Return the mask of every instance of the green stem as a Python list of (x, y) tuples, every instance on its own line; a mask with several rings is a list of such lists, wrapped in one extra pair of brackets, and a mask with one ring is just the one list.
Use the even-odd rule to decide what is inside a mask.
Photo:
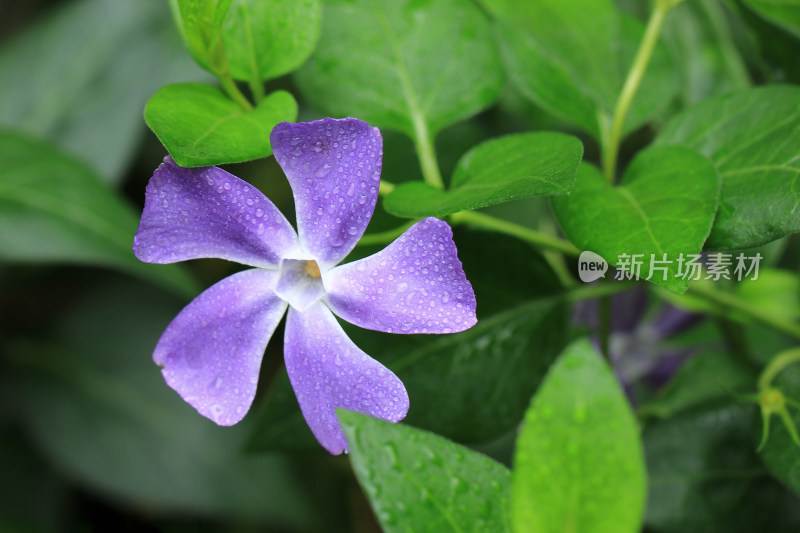
[(474, 227), (496, 231), (514, 236), (539, 247), (558, 251), (571, 256), (578, 256), (581, 252), (569, 242), (515, 223), (496, 218), (483, 213), (470, 211), (461, 211), (450, 216), (450, 220), (455, 224), (466, 224)]
[(629, 281), (624, 281), (614, 282), (604, 281), (591, 284), (582, 285), (569, 289), (565, 296), (568, 301), (575, 302), (590, 299), (594, 299), (606, 297), (631, 289), (637, 285), (637, 282)]
[(688, 293), (713, 303), (724, 309), (738, 312), (766, 326), (794, 337), (800, 339), (800, 325), (794, 322), (782, 319), (749, 304), (733, 294), (717, 290), (704, 285), (693, 284), (688, 288)]
[(259, 78), (249, 80), (249, 86), (255, 102), (256, 106), (263, 100), (265, 96), (265, 92), (263, 83)]
[(774, 357), (765, 368), (758, 379), (758, 386), (761, 391), (768, 389), (771, 385), (776, 376), (788, 366), (792, 364), (800, 361), (800, 348), (795, 348), (783, 352)]
[(400, 86), (407, 104), (413, 127), (413, 140), (420, 163), (424, 181), (437, 188), (443, 189), (444, 185), (438, 165), (432, 140), (424, 116), (424, 112), (419, 104), (412, 80), (399, 39), (395, 34), (386, 12), (382, 9), (376, 9), (377, 21), (389, 43), (396, 63)]
[(379, 196), (385, 196), (391, 193), (396, 187), (396, 185), (390, 182), (384, 181), (386, 180), (381, 180), (379, 184)]
[[(654, 8), (649, 20), (643, 37), (616, 104), (610, 127), (603, 136), (603, 166), (606, 179), (613, 184), (615, 179), (617, 162), (626, 118), (649, 63), (663, 25), (666, 14), (676, 2), (672, 0), (656, 0)], [(607, 125), (601, 124), (601, 128), (605, 129)]]
[(414, 142), (420, 163), (424, 181), (439, 189), (443, 189), (444, 185), (436, 158), (435, 148), (426, 123), (421, 113), (413, 112), (412, 116), (414, 131)]
[(363, 235), (357, 244), (357, 246), (370, 245), (376, 245), (389, 243), (393, 241), (418, 221), (414, 220), (395, 228), (381, 232), (370, 233)]
[(247, 112), (253, 109), (252, 105), (242, 93), (228, 73), (218, 73), (218, 78), (222, 87), (231, 99), (238, 104), (243, 111)]

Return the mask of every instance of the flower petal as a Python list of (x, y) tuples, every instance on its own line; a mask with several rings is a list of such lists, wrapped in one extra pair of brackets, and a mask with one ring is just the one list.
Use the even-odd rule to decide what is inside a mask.
[(450, 333), (468, 329), (476, 323), (476, 302), (474, 292), (463, 271), (452, 236), (452, 231), (446, 222), (433, 218), (427, 218), (415, 224), (383, 250), (369, 257), (331, 269), (323, 279), (331, 308), (339, 317), (363, 328), (392, 333)]
[(409, 406), (408, 395), (401, 381), (390, 371), (358, 348), (347, 336), (329, 309), (323, 304), (318, 302), (302, 312), (290, 307), (287, 319), (284, 345), (286, 368), (302, 412), (312, 432), (323, 447), (334, 455), (349, 450), (334, 410), (341, 407), (395, 423), (405, 417)]
[(210, 287), (183, 309), (169, 325), (156, 346), (153, 357), (155, 362), (164, 367), (162, 373), (168, 385), (204, 416), (223, 426), (232, 425), (240, 421), (249, 409), (254, 398), (263, 352), (288, 305), (272, 293), (277, 277), (277, 272), (258, 269), (251, 269), (233, 275)]
[(382, 138), (378, 129), (356, 119), (326, 119), (306, 123), (280, 123), (273, 129), (270, 138), (275, 157), (286, 174), (294, 193), (300, 242), (324, 268), (333, 266), (343, 259), (353, 248), (363, 234), (373, 213), (377, 200), (382, 160)]
[(139, 228), (134, 239), (133, 250), (140, 260), (151, 263), (170, 263), (189, 259), (214, 257), (226, 259), (253, 266), (276, 266), (287, 251), (297, 246), (297, 237), (291, 225), (270, 200), (250, 184), (217, 167), (181, 168), (168, 156), (155, 172), (147, 187), (145, 205)]

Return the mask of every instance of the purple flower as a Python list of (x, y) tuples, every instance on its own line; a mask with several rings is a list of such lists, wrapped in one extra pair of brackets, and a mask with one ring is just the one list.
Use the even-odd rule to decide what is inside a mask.
[(347, 337), (333, 314), (360, 327), (390, 333), (447, 333), (465, 330), (475, 324), (475, 296), (458, 259), (449, 225), (432, 217), (418, 222), (382, 251), (364, 259), (338, 266), (364, 233), (377, 201), (382, 158), (382, 140), (379, 130), (357, 119), (325, 119), (308, 123), (281, 123), (270, 133), (273, 150), (293, 189), (297, 214), (298, 234), (271, 201), (249, 184), (217, 167), (183, 169), (167, 157), (147, 185), (145, 207), (132, 249), (141, 261), (164, 264), (196, 258), (223, 258), (255, 267), (232, 275), (206, 290), (179, 313), (160, 338), (153, 355), (168, 384), (203, 415), (223, 426), (238, 423), (252, 406), (261, 360), (268, 341), (288, 307), (284, 344), (285, 364), (303, 415), (316, 438), (333, 455), (348, 449), (334, 410), (339, 406), (396, 423), (406, 415), (410, 400), (402, 383), (393, 373), (362, 351)]

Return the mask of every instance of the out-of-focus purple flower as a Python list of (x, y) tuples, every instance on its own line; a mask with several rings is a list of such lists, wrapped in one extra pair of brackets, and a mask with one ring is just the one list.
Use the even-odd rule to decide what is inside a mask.
[(382, 251), (363, 259), (339, 266), (363, 234), (376, 206), (382, 159), (382, 139), (379, 131), (356, 119), (325, 119), (308, 123), (281, 123), (270, 133), (273, 150), (293, 189), (297, 216), (298, 234), (271, 201), (249, 184), (217, 167), (183, 169), (167, 157), (148, 183), (145, 206), (133, 247), (138, 259), (152, 263), (169, 263), (197, 258), (220, 257), (255, 267), (225, 278), (198, 296), (170, 323), (153, 352), (168, 384), (199, 412), (222, 426), (238, 423), (251, 406), (255, 394), (261, 360), (268, 341), (288, 307), (284, 344), (285, 364), (303, 415), (316, 438), (333, 455), (348, 449), (334, 411), (338, 406), (393, 422), (403, 419), (410, 404), (403, 384), (392, 372), (363, 352), (346, 335), (333, 315), (364, 328), (391, 333), (447, 333), (465, 330), (476, 323), (474, 292), (463, 271), (448, 224), (435, 218), (422, 219)]
[[(687, 348), (674, 348), (669, 345), (669, 338), (693, 327), (704, 320), (705, 315), (686, 312), (668, 304), (664, 305), (653, 319), (645, 319), (647, 304), (647, 292), (645, 288), (639, 287), (614, 295), (611, 301), (611, 327), (609, 343), (609, 357), (616, 373), (632, 400), (632, 385), (637, 382), (644, 382), (655, 390), (665, 384), (692, 354), (692, 350)], [(573, 321), (578, 324), (590, 326), (596, 329), (598, 322), (597, 301), (585, 301), (576, 306)]]

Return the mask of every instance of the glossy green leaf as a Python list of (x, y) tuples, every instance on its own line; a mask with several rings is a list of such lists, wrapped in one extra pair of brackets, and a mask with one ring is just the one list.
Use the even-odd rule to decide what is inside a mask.
[(401, 424), (392, 424), (350, 411), (338, 410), (338, 415), (350, 448), (350, 455), (357, 478), (368, 497), (383, 530), (388, 533), (414, 531), (459, 532), (508, 532), (507, 500), (510, 476), (507, 468), (491, 459), (433, 434)]
[(567, 194), (572, 188), (583, 153), (583, 146), (577, 138), (559, 133), (524, 133), (494, 139), (481, 144), (471, 150), (461, 158), (455, 170), (449, 191), (442, 191), (426, 183), (416, 182), (402, 184), (384, 199), (384, 207), (390, 214), (412, 218), (423, 218), (429, 216), (442, 217), (459, 211), (475, 209), (495, 204), (533, 196)]
[[(611, 0), (541, 0), (526, 2), (510, 2), (506, 0), (480, 0), (496, 20), (496, 34), (509, 78), (523, 94), (551, 113), (580, 127), (597, 139), (601, 138), (610, 121), (626, 76), (644, 32), (643, 23), (619, 11)], [(676, 79), (670, 59), (664, 48), (658, 44), (630, 109), (625, 126), (625, 131), (631, 131), (653, 116), (668, 103), (676, 88)]]
[(232, 0), (173, 0), (174, 6), (178, 9), (173, 9), (182, 36), (190, 52), (200, 65), (216, 74), (224, 72), (227, 66), (222, 30), (223, 22), (230, 7)]
[(800, 1), (796, 0), (744, 0), (742, 1), (761, 16), (791, 32), (796, 36), (800, 38)]
[(293, 71), (305, 61), (314, 49), (319, 38), (322, 12), (320, 0), (234, 0), (223, 23), (223, 38), (231, 76), (241, 80), (268, 80)]
[(586, 340), (579, 340), (568, 347), (551, 369), (534, 397), (517, 440), (512, 478), (511, 515), (515, 531), (545, 533), (571, 531), (586, 533), (635, 533), (640, 529), (646, 494), (646, 477), (643, 454), (637, 424), (624, 393), (611, 370)]
[(75, 263), (111, 267), (170, 288), (188, 296), (197, 293), (196, 285), (181, 265), (151, 265), (140, 262), (132, 253), (133, 236), (138, 225), (138, 217), (130, 205), (119, 197), (89, 168), (46, 143), (11, 132), (0, 132), (0, 213), (0, 258), (6, 261)]
[(413, 401), (407, 421), (417, 426), (430, 429), (441, 435), (461, 441), (478, 441), (496, 437), (516, 426), (522, 418), (529, 399), (541, 381), (547, 369), (566, 342), (566, 309), (548, 302), (533, 302), (484, 319), (466, 332), (444, 336), (392, 355), (388, 365), (403, 381)]
[(471, 116), (490, 105), (498, 96), (503, 84), (500, 64), (491, 39), (489, 23), (479, 9), (468, 0), (332, 0), (326, 3), (320, 42), (316, 52), (295, 77), (304, 96), (320, 110), (332, 116), (356, 116), (375, 125), (400, 130), (412, 136), (434, 134), (446, 126)]
[[(642, 254), (639, 277), (678, 293), (684, 293), (690, 281), (680, 276), (680, 255), (699, 254), (708, 235), (716, 212), (719, 193), (717, 172), (708, 160), (695, 152), (677, 147), (663, 146), (645, 150), (639, 154), (625, 171), (619, 186), (613, 188), (595, 167), (585, 164), (579, 169), (575, 187), (570, 197), (553, 197), (552, 203), (559, 224), (567, 236), (578, 248), (598, 253), (610, 263), (619, 266), (625, 264), (622, 255)], [(663, 254), (667, 254), (667, 263), (653, 263), (651, 255), (658, 261), (663, 261)]]
[(713, 161), (721, 177), (722, 186), (719, 210), (707, 246), (713, 249), (737, 249), (757, 246), (786, 235), (800, 231), (800, 195), (800, 87), (779, 85), (745, 90), (710, 99), (679, 114), (667, 124), (656, 139), (656, 144), (684, 146), (701, 153)]
[(710, 402), (648, 425), (643, 433), (650, 484), (645, 521), (648, 530), (666, 533), (750, 533), (763, 531), (790, 532), (800, 529), (800, 509), (794, 496), (770, 478), (755, 453), (754, 428), (760, 431), (755, 406), (728, 398)]
[(276, 124), (285, 121), (295, 121), (297, 114), (297, 105), (291, 94), (285, 91), (274, 91), (251, 111), (244, 111), (235, 103), (226, 97), (219, 89), (201, 83), (172, 84), (162, 88), (150, 99), (145, 110), (145, 120), (178, 164), (185, 167), (205, 166), (246, 161), (266, 157), (272, 154), (269, 138), (270, 132)]
[(672, 54), (680, 81), (679, 86), (682, 107), (694, 104), (708, 97), (748, 87), (750, 82), (746, 63), (734, 40), (734, 21), (725, 4), (716, 0), (694, 0), (681, 2), (671, 10), (665, 20), (663, 30), (663, 41)]
[(3, 42), (0, 51), (0, 125), (48, 139), (94, 168), (106, 182), (118, 183), (122, 179), (146, 128), (142, 121), (141, 112), (147, 98), (163, 84), (189, 80), (199, 81), (208, 77), (186, 54), (173, 30), (165, 4), (160, 0), (145, 0), (134, 2), (120, 2), (116, 0), (79, 0), (63, 4), (12, 39)]
[(459, 226), (454, 228), (454, 239), (458, 248), (458, 256), (468, 280), (472, 284), (478, 304), (477, 313), (479, 321), (535, 301), (562, 294), (563, 290), (553, 270), (536, 248), (517, 238), (495, 232), (470, 229)]
[(130, 282), (100, 284), (70, 304), (56, 326), (51, 348), (37, 343), (14, 346), (9, 351), (15, 364), (13, 373), (3, 385), (13, 387), (16, 409), (27, 433), (58, 470), (84, 487), (157, 515), (170, 513), (254, 521), (271, 520), (297, 531), (316, 531), (323, 527), (324, 516), (307, 498), (306, 489), (288, 464), (277, 456), (245, 456), (240, 445), (247, 432), (247, 420), (232, 428), (219, 427), (202, 417), (167, 386), (151, 356), (152, 349), (167, 324), (181, 308), (182, 302), (167, 298), (163, 292)]

